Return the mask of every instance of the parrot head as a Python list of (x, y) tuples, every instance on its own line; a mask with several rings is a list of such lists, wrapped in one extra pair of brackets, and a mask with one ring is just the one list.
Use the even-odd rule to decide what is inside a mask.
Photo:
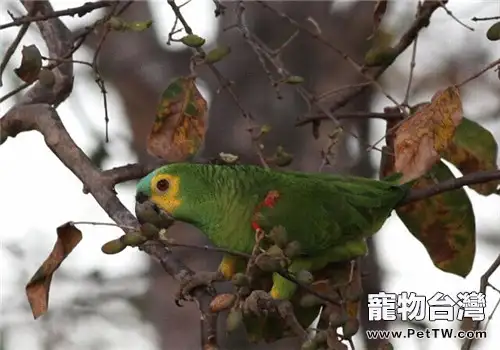
[(199, 169), (190, 164), (182, 164), (181, 163), (167, 165), (154, 170), (139, 181), (136, 188), (136, 214), (139, 220), (144, 216), (144, 221), (149, 221), (143, 212), (150, 211), (169, 219), (171, 224), (176, 220), (185, 221), (189, 222), (192, 217), (196, 216), (197, 212), (197, 206), (200, 202), (201, 196), (206, 188), (203, 177), (198, 174)]

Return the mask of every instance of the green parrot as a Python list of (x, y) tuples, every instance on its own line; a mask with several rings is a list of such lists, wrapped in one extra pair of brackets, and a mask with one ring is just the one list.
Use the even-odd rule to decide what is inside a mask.
[[(250, 254), (255, 243), (256, 230), (270, 231), (273, 227), (282, 226), (286, 229), (288, 241), (299, 241), (301, 255), (292, 260), (288, 268), (291, 275), (302, 270), (316, 271), (333, 262), (349, 260), (367, 254), (365, 239), (379, 231), (391, 212), (406, 195), (411, 187), (410, 183), (400, 185), (395, 181), (382, 181), (360, 177), (272, 170), (250, 165), (225, 165), (176, 163), (158, 168), (137, 183), (136, 203), (152, 202), (156, 210), (166, 214), (173, 220), (189, 223), (200, 229), (217, 247)], [(297, 285), (274, 272), (270, 294), (273, 298), (290, 300), (296, 291)], [(240, 258), (225, 253), (218, 269), (225, 279), (230, 279), (237, 272), (244, 271), (245, 265)]]

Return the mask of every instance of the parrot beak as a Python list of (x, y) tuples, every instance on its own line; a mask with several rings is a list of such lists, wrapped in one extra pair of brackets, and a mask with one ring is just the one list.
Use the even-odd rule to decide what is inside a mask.
[(159, 228), (169, 228), (175, 221), (171, 214), (167, 212), (151, 201), (150, 200), (148, 195), (142, 192), (136, 192), (136, 203), (135, 210), (136, 216), (140, 224), (149, 223)]

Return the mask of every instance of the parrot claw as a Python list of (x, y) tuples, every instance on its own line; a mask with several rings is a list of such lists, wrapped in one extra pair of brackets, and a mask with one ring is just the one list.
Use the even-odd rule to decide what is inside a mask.
[(185, 278), (181, 284), (175, 298), (175, 304), (180, 307), (182, 307), (182, 301), (193, 301), (194, 299), (192, 293), (196, 288), (201, 287), (206, 287), (209, 293), (215, 295), (216, 291), (212, 284), (214, 282), (225, 280), (223, 275), (218, 271), (216, 272), (198, 272), (191, 275)]

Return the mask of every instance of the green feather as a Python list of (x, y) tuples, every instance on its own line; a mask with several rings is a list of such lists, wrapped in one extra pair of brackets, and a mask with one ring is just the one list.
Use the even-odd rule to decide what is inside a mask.
[(298, 240), (306, 254), (313, 256), (339, 246), (349, 241), (355, 241), (370, 236), (378, 231), (399, 201), (405, 196), (408, 186), (401, 186), (391, 181), (381, 181), (359, 177), (277, 171), (246, 165), (209, 165), (180, 163), (165, 166), (154, 171), (139, 182), (138, 191), (150, 192), (150, 182), (155, 174), (166, 173), (179, 176), (181, 205), (171, 214), (178, 220), (190, 223), (201, 229), (217, 246), (250, 253), (254, 243), (254, 231), (251, 226), (252, 216), (257, 205), (262, 202), (268, 192), (274, 190), (280, 194), (275, 207), (262, 209), (259, 223), (266, 231), (279, 224), (285, 227), (291, 240)]

